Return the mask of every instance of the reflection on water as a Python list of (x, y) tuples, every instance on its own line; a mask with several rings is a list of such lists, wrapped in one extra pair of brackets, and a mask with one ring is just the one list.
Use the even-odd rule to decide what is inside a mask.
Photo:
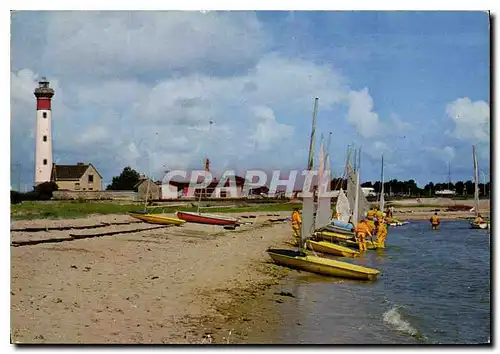
[(416, 222), (397, 228), (390, 228), (386, 249), (367, 252), (363, 257), (342, 260), (379, 269), (381, 274), (376, 282), (365, 282), (325, 277), (303, 272), (298, 273), (282, 288), (295, 294), (295, 298), (282, 304), (283, 325), (273, 343), (326, 343), (349, 344), (396, 343), (400, 344), (423, 343), (485, 343), (490, 337), (490, 252), (488, 231), (469, 229), (467, 221), (444, 221), (438, 231), (431, 231), (427, 222)]

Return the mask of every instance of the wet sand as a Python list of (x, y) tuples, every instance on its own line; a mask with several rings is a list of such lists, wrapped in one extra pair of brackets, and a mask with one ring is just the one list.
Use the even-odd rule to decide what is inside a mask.
[[(288, 272), (270, 262), (265, 249), (271, 246), (283, 247), (290, 236), (290, 226), (286, 223), (269, 223), (267, 213), (261, 213), (252, 225), (244, 225), (234, 231), (226, 230), (219, 227), (194, 224), (138, 232), (52, 243), (11, 247), (11, 342), (16, 343), (213, 343), (231, 343), (239, 337), (237, 331), (231, 331), (239, 322), (247, 322), (240, 315), (239, 305), (249, 299), (255, 299)], [(129, 216), (100, 216), (70, 220), (38, 220), (12, 222), (12, 228), (38, 226), (49, 227), (57, 225), (93, 225), (99, 222), (133, 221)], [(144, 228), (146, 224), (129, 224), (89, 230), (34, 232), (29, 235), (31, 239), (74, 233), (85, 234), (106, 232), (110, 230)], [(27, 238), (25, 232), (12, 232), (12, 240)]]

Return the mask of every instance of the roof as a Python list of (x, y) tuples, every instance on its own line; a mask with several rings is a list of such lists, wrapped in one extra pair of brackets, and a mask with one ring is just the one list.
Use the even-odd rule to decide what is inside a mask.
[[(174, 186), (182, 187), (186, 186), (187, 187), (190, 183), (190, 181), (172, 181), (172, 180), (168, 183)], [(234, 176), (234, 179), (237, 187), (238, 186), (243, 186), (245, 183), (245, 178), (238, 176)], [(215, 188), (218, 184), (221, 181), (214, 178), (206, 188)], [(230, 184), (230, 179), (226, 179), (224, 186), (229, 188)], [(203, 182), (203, 178), (202, 176), (198, 176), (197, 182), (198, 184)], [(227, 176), (229, 177), (233, 177), (233, 176)]]
[(95, 169), (98, 175), (102, 178), (102, 177), (92, 164), (86, 164), (80, 163), (75, 165), (58, 165), (54, 164), (52, 171), (52, 178), (57, 181), (66, 180), (80, 180), (81, 178), (91, 165)]
[[(148, 178), (141, 178), (134, 186), (134, 188), (136, 188), (142, 184), (144, 182), (148, 180)], [(158, 186), (162, 185), (162, 181), (157, 181), (153, 182), (150, 178), (149, 180), (154, 184)]]

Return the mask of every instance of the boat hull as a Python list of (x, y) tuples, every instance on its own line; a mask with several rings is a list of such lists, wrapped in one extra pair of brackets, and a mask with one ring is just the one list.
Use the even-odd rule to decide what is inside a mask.
[(335, 260), (308, 255), (302, 252), (282, 249), (267, 249), (268, 253), (275, 263), (287, 267), (307, 271), (313, 273), (329, 276), (361, 280), (376, 280), (380, 272), (378, 270)]
[(488, 229), (490, 228), (489, 223), (471, 223), (471, 228), (476, 229)]
[(355, 257), (360, 256), (360, 253), (348, 247), (346, 247), (329, 242), (325, 241), (319, 241), (307, 240), (306, 245), (307, 249), (317, 252), (339, 256), (346, 257)]
[(145, 222), (153, 224), (168, 225), (181, 225), (185, 223), (185, 221), (177, 218), (173, 218), (159, 215), (151, 214), (138, 213), (134, 212), (129, 212), (129, 215), (135, 218)]
[(178, 218), (183, 220), (187, 222), (204, 224), (217, 225), (224, 225), (222, 226), (231, 225), (236, 225), (240, 222), (238, 219), (211, 214), (199, 213), (201, 214), (196, 213), (186, 212), (177, 212), (176, 214)]

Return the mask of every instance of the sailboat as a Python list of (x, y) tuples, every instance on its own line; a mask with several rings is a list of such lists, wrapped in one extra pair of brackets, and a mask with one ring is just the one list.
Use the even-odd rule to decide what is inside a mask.
[[(224, 226), (230, 226), (234, 227), (239, 226), (239, 219), (232, 217), (213, 214), (205, 213), (200, 213), (201, 204), (201, 200), (203, 192), (200, 189), (200, 193), (196, 212), (178, 211), (176, 212), (176, 216), (181, 219), (187, 222), (197, 223), (202, 224), (217, 225)], [(205, 156), (205, 171), (210, 172), (210, 167), (209, 159)], [(213, 122), (211, 119), (208, 124), (210, 124), (209, 133), (210, 134)]]
[[(305, 248), (307, 239), (311, 236), (314, 229), (315, 220), (314, 219), (314, 195), (303, 194), (303, 205), (302, 226), (298, 250), (280, 249), (268, 249), (267, 252), (274, 262), (280, 265), (329, 276), (342, 277), (365, 280), (375, 280), (380, 272), (378, 270), (335, 260), (306, 254)], [(314, 107), (312, 130), (310, 141), (308, 165), (308, 170), (312, 170), (313, 166), (313, 159), (314, 137), (315, 133), (318, 98), (316, 97)]]
[[(319, 157), (318, 180), (318, 206), (315, 221), (315, 229), (319, 229), (328, 224), (331, 218), (331, 200), (326, 187), (328, 186), (330, 179), (329, 156), (328, 151), (325, 159), (323, 156), (323, 144), (321, 144)], [(345, 247), (334, 242), (330, 242), (322, 240), (307, 239), (305, 243), (307, 249), (322, 253), (345, 257), (355, 257), (360, 255), (359, 252), (347, 247)]]
[[(475, 208), (476, 219), (479, 215), (479, 196), (478, 175), (478, 167), (477, 158), (475, 150), (475, 146), (473, 144), (473, 151), (474, 171), (475, 193), (474, 192), (475, 201), (475, 205), (474, 210)], [(478, 223), (475, 219), (471, 223), (471, 228), (478, 229), (489, 229), (490, 225), (487, 221)]]
[[(333, 220), (327, 225), (315, 233), (315, 238), (326, 241), (338, 243), (354, 248), (360, 247), (355, 239), (354, 230), (354, 225), (357, 225), (358, 221), (362, 219), (368, 210), (368, 202), (362, 191), (360, 184), (360, 161), (358, 161), (356, 170), (353, 169), (350, 162), (350, 154), (349, 152), (346, 164), (347, 182), (347, 196), (348, 206), (343, 206), (350, 211), (349, 219), (350, 223), (344, 225), (343, 221)], [(366, 240), (367, 249), (371, 250), (377, 248), (377, 244), (370, 240)], [(360, 160), (361, 154), (356, 151), (356, 155)]]
[(152, 214), (147, 211), (147, 204), (149, 192), (149, 188), (151, 181), (149, 177), (147, 177), (148, 183), (146, 190), (146, 194), (144, 207), (144, 211), (130, 211), (128, 214), (133, 217), (140, 220), (150, 224), (171, 225), (175, 225), (179, 226), (185, 223), (185, 221), (177, 218), (174, 218), (159, 214)]
[[(381, 163), (381, 187), (379, 201), (379, 210), (383, 212), (384, 210), (385, 205), (384, 180), (384, 159), (382, 154)], [(394, 227), (397, 226), (402, 226), (408, 223), (408, 221), (402, 221), (398, 219), (391, 217), (386, 217), (387, 225)]]

